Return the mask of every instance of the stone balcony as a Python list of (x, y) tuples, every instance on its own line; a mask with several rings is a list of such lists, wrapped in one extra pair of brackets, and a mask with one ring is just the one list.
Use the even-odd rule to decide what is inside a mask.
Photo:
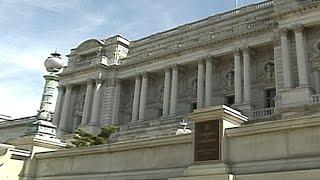
[(274, 117), (275, 113), (276, 113), (276, 109), (273, 107), (271, 108), (267, 108), (255, 110), (252, 111), (252, 116), (251, 120), (266, 119), (268, 119)]
[(185, 117), (184, 115), (180, 116), (176, 116), (162, 117), (158, 119), (133, 122), (119, 126), (119, 132), (118, 132), (111, 137), (112, 142), (113, 141), (128, 141), (144, 139), (153, 138), (157, 138), (167, 136), (174, 136), (176, 132), (180, 125), (180, 121), (181, 123)]
[(313, 103), (320, 103), (320, 94), (313, 94), (315, 95), (311, 95), (310, 98), (310, 102)]

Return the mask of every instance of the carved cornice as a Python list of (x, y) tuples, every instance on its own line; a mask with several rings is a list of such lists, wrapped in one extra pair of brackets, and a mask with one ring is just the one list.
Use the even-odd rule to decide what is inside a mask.
[[(275, 24), (271, 17), (267, 16), (265, 18), (259, 19), (255, 21), (252, 25), (248, 26), (248, 23), (241, 23), (237, 26), (226, 26), (227, 29), (220, 30), (225, 34), (217, 35), (212, 35), (212, 32), (208, 31), (207, 34), (197, 37), (201, 40), (195, 42), (193, 41), (188, 44), (184, 46), (178, 47), (180, 46), (174, 46), (174, 42), (165, 44), (168, 47), (175, 47), (171, 49), (161, 50), (155, 50), (151, 53), (144, 53), (144, 51), (139, 51), (142, 53), (138, 53), (133, 56), (132, 55), (124, 59), (123, 58), (123, 63), (120, 68), (125, 68), (129, 66), (135, 65), (160, 59), (173, 57), (181, 55), (182, 53), (193, 52), (197, 50), (201, 50), (214, 47), (219, 47), (221, 44), (234, 41), (235, 38), (247, 38), (247, 36), (251, 36), (254, 34), (267, 31), (274, 28)], [(186, 34), (186, 39), (194, 36), (190, 34)]]

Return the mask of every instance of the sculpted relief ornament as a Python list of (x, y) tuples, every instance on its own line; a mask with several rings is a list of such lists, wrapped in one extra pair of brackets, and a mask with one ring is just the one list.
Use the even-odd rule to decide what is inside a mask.
[(226, 87), (229, 91), (232, 90), (233, 90), (234, 84), (234, 65), (232, 64), (231, 68), (227, 71), (224, 77), (225, 82), (224, 86), (226, 86)]

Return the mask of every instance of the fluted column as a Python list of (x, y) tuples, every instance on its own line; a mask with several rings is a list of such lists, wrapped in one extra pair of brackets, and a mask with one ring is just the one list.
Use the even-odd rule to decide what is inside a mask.
[(116, 82), (115, 97), (114, 104), (113, 113), (112, 124), (118, 124), (119, 122), (119, 113), (120, 105), (121, 89), (121, 82), (119, 78)]
[(205, 80), (206, 84), (205, 86), (206, 88), (205, 87), (206, 91), (205, 93), (206, 101), (206, 107), (208, 107), (212, 105), (212, 76), (213, 78), (212, 73), (212, 58), (208, 58), (207, 60), (206, 58), (206, 76)]
[(72, 86), (69, 84), (67, 85), (66, 86), (66, 91), (64, 100), (62, 108), (61, 116), (59, 125), (59, 129), (63, 130), (67, 130), (67, 126), (68, 122), (67, 123), (69, 111), (70, 106), (70, 102), (72, 90)]
[(283, 77), (284, 87), (287, 88), (292, 88), (293, 86), (292, 76), (291, 71), (291, 64), (289, 50), (289, 43), (287, 35), (287, 30), (288, 29), (284, 28), (280, 30), (281, 49), (282, 61), (282, 65)]
[(170, 110), (169, 108), (170, 104), (169, 106), (170, 100), (170, 86), (171, 74), (171, 70), (168, 66), (165, 70), (164, 86), (163, 97), (163, 109), (162, 116), (168, 116), (169, 114), (169, 110)]
[(63, 103), (63, 101), (65, 94), (65, 87), (64, 87), (60, 85), (59, 87), (58, 85), (58, 95), (56, 104), (55, 109), (55, 110), (52, 123), (57, 126), (58, 126), (61, 114), (62, 107)]
[(147, 98), (147, 92), (148, 88), (147, 81), (148, 81), (147, 77), (147, 73), (143, 73), (142, 75), (141, 92), (140, 97), (139, 114), (139, 120), (144, 120), (145, 118), (145, 109)]
[(96, 79), (95, 82), (95, 88), (93, 100), (92, 107), (91, 119), (90, 123), (93, 124), (97, 125), (99, 123), (98, 120), (99, 112), (99, 108), (101, 96), (101, 92), (102, 80), (100, 79)]
[(234, 82), (235, 91), (234, 89), (235, 95), (235, 104), (240, 104), (242, 102), (242, 98), (241, 77), (241, 67), (240, 56), (240, 52), (239, 50), (235, 50), (234, 55)]
[(244, 75), (244, 102), (250, 102), (251, 100), (251, 77), (250, 79), (251, 72), (250, 61), (250, 57), (249, 48), (247, 47), (246, 46), (243, 50), (243, 57)]
[(204, 83), (204, 60), (199, 60), (198, 63), (198, 71), (197, 88), (197, 109), (203, 108), (204, 106), (203, 99)]
[(86, 90), (85, 100), (83, 109), (83, 113), (82, 118), (81, 125), (84, 125), (89, 123), (90, 113), (90, 107), (92, 96), (93, 82), (92, 80), (88, 80)]
[(307, 62), (306, 51), (304, 43), (303, 30), (303, 26), (299, 25), (300, 26), (295, 27), (294, 31), (295, 37), (296, 46), (297, 60), (298, 70), (299, 82), (299, 86), (304, 86), (309, 85), (308, 79), (307, 66)]
[(170, 108), (170, 115), (174, 116), (175, 114), (176, 116), (176, 110), (178, 94), (178, 66), (176, 65), (172, 67), (172, 74), (171, 91)]
[(138, 119), (139, 104), (140, 96), (141, 83), (141, 79), (140, 75), (137, 75), (135, 81), (135, 86), (133, 102), (132, 115), (132, 121), (137, 121)]

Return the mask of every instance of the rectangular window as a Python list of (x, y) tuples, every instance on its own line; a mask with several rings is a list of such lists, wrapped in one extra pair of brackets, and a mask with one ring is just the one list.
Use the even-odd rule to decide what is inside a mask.
[(163, 113), (162, 115), (163, 111), (163, 108), (159, 108), (158, 111), (158, 117), (162, 117)]
[(273, 89), (269, 89), (265, 90), (266, 98), (266, 108), (276, 107), (275, 106), (275, 99), (276, 91), (274, 87)]
[(229, 95), (231, 96), (226, 96), (225, 103), (225, 105), (230, 106), (232, 106), (234, 104), (235, 100), (235, 96), (233, 95)]
[(191, 102), (191, 112), (192, 112), (197, 109), (197, 102), (193, 102), (192, 104)]

